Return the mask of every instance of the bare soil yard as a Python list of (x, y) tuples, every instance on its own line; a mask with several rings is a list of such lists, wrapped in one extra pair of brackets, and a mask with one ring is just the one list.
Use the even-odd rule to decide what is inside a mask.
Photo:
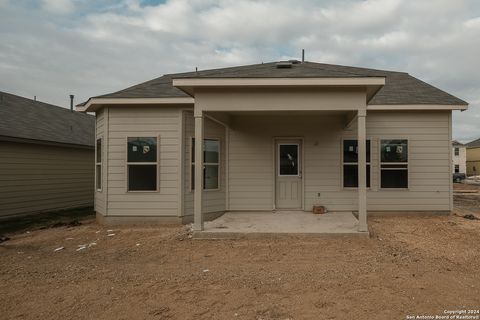
[[(0, 244), (0, 319), (405, 319), (406, 315), (427, 314), (442, 314), (445, 309), (480, 308), (480, 220), (469, 220), (457, 215), (444, 216), (370, 217), (371, 238), (345, 237), (229, 240), (211, 241), (189, 239), (187, 227), (117, 227), (110, 231), (91, 220), (84, 220), (80, 226), (52, 228), (8, 235), (11, 239)], [(473, 212), (480, 218), (480, 198), (469, 201), (455, 201), (457, 213)]]

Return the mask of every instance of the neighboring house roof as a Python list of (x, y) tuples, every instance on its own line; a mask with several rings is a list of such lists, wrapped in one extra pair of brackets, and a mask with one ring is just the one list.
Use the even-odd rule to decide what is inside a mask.
[(95, 117), (90, 115), (74, 111), (73, 112), (68, 109), (18, 96), (0, 91), (0, 138), (26, 139), (32, 142), (47, 142), (94, 147), (95, 121)]
[(466, 144), (467, 148), (480, 148), (480, 138), (478, 139), (477, 139)]
[(452, 142), (452, 146), (459, 146), (457, 147), (465, 146), (465, 145), (461, 143), (456, 140), (453, 140)]
[[(173, 74), (169, 74), (116, 92), (94, 97), (95, 98), (164, 98), (189, 97), (186, 93), (172, 86), (172, 79), (185, 78), (337, 78), (360, 77), (385, 77), (385, 84), (368, 104), (371, 105), (394, 105), (417, 104), (452, 105), (468, 105), (468, 103), (452, 95), (403, 72), (388, 71), (311, 62), (293, 63), (291, 68), (276, 68), (277, 62), (266, 63), (234, 67)], [(86, 102), (78, 105), (83, 106)]]

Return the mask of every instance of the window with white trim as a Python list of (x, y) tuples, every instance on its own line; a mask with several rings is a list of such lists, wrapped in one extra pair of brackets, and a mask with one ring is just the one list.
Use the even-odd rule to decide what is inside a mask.
[(96, 177), (95, 180), (96, 188), (97, 192), (102, 190), (102, 139), (100, 138), (96, 140), (96, 148), (95, 173)]
[[(343, 140), (343, 187), (348, 188), (358, 188), (358, 140)], [(370, 187), (370, 167), (371, 155), (370, 148), (370, 140), (366, 140), (366, 171), (367, 187)]]
[[(204, 160), (203, 175), (203, 186), (204, 190), (210, 190), (219, 189), (219, 179), (220, 157), (220, 143), (218, 139), (204, 139), (204, 146), (203, 144), (204, 151), (203, 156)], [(195, 138), (191, 138), (191, 190), (194, 190), (195, 184)]]
[(380, 173), (381, 188), (408, 188), (408, 140), (400, 139), (394, 139), (390, 140), (381, 140), (380, 157), (380, 167), (381, 175)]
[(158, 191), (158, 180), (157, 176), (158, 170), (157, 137), (127, 137), (127, 191)]
[(460, 171), (460, 168), (458, 164), (455, 164), (454, 168), (454, 172), (457, 173), (461, 172)]
[(454, 154), (455, 156), (459, 156), (459, 149), (460, 148), (456, 147), (454, 149)]

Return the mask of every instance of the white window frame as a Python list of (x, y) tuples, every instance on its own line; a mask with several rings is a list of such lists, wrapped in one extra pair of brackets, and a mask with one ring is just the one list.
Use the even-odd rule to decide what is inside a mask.
[[(203, 163), (203, 170), (205, 170), (205, 166), (209, 165), (214, 166), (212, 165), (217, 165), (218, 169), (217, 182), (217, 188), (213, 189), (206, 189), (204, 181), (203, 182), (203, 191), (209, 192), (222, 190), (221, 189), (221, 149), (222, 151), (221, 139), (217, 137), (204, 137), (203, 141), (208, 140), (213, 140), (218, 142), (218, 148), (219, 146), (218, 155), (218, 163), (206, 162)], [(189, 160), (189, 190), (192, 194), (195, 191), (192, 185), (193, 179), (195, 173), (194, 170), (195, 162), (193, 161), (194, 153), (194, 142), (195, 137), (190, 137), (190, 147), (189, 151), (190, 155)], [(193, 153), (192, 151), (193, 148)], [(203, 173), (202, 176), (203, 178)]]
[[(302, 168), (301, 167), (302, 160), (301, 158), (300, 145), (301, 144), (293, 142), (291, 143), (285, 142), (281, 143), (277, 143), (277, 160), (278, 164), (277, 173), (278, 177), (301, 177)], [(297, 147), (297, 167), (298, 165), (297, 173), (296, 175), (288, 174), (281, 174), (280, 171), (280, 149), (282, 145), (296, 145)]]
[[(126, 179), (126, 193), (154, 193), (159, 192), (160, 187), (159, 171), (160, 144), (160, 137), (157, 135), (151, 134), (153, 135), (148, 135), (142, 134), (144, 135), (130, 135), (125, 138), (125, 144), (126, 148), (125, 149), (126, 152), (125, 157), (125, 163), (126, 163), (125, 167), (126, 173), (125, 171)], [(130, 165), (156, 165), (156, 190), (129, 190), (129, 169), (128, 171)], [(156, 162), (128, 162), (128, 138), (156, 138)]]
[[(379, 179), (379, 189), (387, 191), (389, 190), (396, 191), (401, 190), (408, 191), (410, 187), (410, 148), (410, 140), (407, 138), (398, 137), (388, 138), (383, 137), (379, 139), (378, 146), (379, 164), (378, 169)], [(407, 140), (407, 162), (382, 162), (382, 140)], [(407, 187), (394, 188), (382, 187), (382, 170), (407, 170)], [(406, 167), (402, 169), (394, 168), (388, 168), (382, 169), (382, 164), (391, 165), (405, 165)]]
[[(341, 170), (342, 174), (341, 175), (341, 184), (343, 189), (350, 190), (354, 190), (358, 189), (358, 185), (357, 187), (345, 187), (344, 184), (344, 166), (347, 165), (357, 165), (358, 167), (358, 159), (357, 162), (345, 162), (344, 159), (344, 141), (357, 141), (357, 149), (358, 147), (358, 139), (354, 138), (342, 138), (341, 143), (341, 163), (342, 161)], [(369, 176), (370, 180), (370, 186), (367, 186), (367, 189), (371, 189), (373, 183), (372, 178), (372, 163), (371, 165), (372, 157), (372, 141), (374, 141), (370, 138), (367, 138), (366, 141), (370, 141), (370, 161), (367, 160), (366, 165), (366, 166), (370, 166), (370, 172)]]
[[(99, 137), (96, 139), (95, 148), (95, 190), (98, 192), (102, 192), (103, 186), (103, 165), (102, 167), (103, 159), (103, 151), (102, 153), (103, 145), (103, 137)], [(100, 150), (98, 150), (98, 141), (100, 141)], [(100, 155), (100, 161), (98, 161), (98, 155)], [(98, 186), (98, 179), (100, 179), (100, 183)], [(100, 171), (100, 176), (99, 174)]]

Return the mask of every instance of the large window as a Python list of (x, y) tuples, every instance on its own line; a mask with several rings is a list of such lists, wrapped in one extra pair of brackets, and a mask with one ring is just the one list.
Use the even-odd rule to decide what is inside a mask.
[(101, 192), (102, 188), (102, 139), (97, 139), (96, 142), (96, 150), (95, 171), (95, 177), (96, 190)]
[(157, 137), (127, 137), (127, 157), (128, 185), (128, 191), (157, 191), (157, 165)]
[(380, 165), (381, 173), (380, 177), (381, 181), (381, 188), (408, 188), (408, 140), (400, 140), (381, 140), (381, 161)]
[[(357, 140), (343, 140), (343, 186), (346, 188), (353, 188), (358, 187), (358, 144)], [(370, 187), (370, 164), (371, 158), (370, 153), (370, 140), (366, 140), (366, 145), (367, 179), (367, 187)]]
[[(204, 159), (203, 176), (203, 184), (205, 190), (213, 190), (219, 188), (219, 179), (220, 157), (220, 145), (219, 140), (213, 139), (204, 139), (204, 146), (203, 144), (204, 151), (203, 155)], [(195, 169), (195, 140), (196, 139), (192, 138), (191, 143), (191, 189), (194, 190), (195, 184), (194, 175)]]

